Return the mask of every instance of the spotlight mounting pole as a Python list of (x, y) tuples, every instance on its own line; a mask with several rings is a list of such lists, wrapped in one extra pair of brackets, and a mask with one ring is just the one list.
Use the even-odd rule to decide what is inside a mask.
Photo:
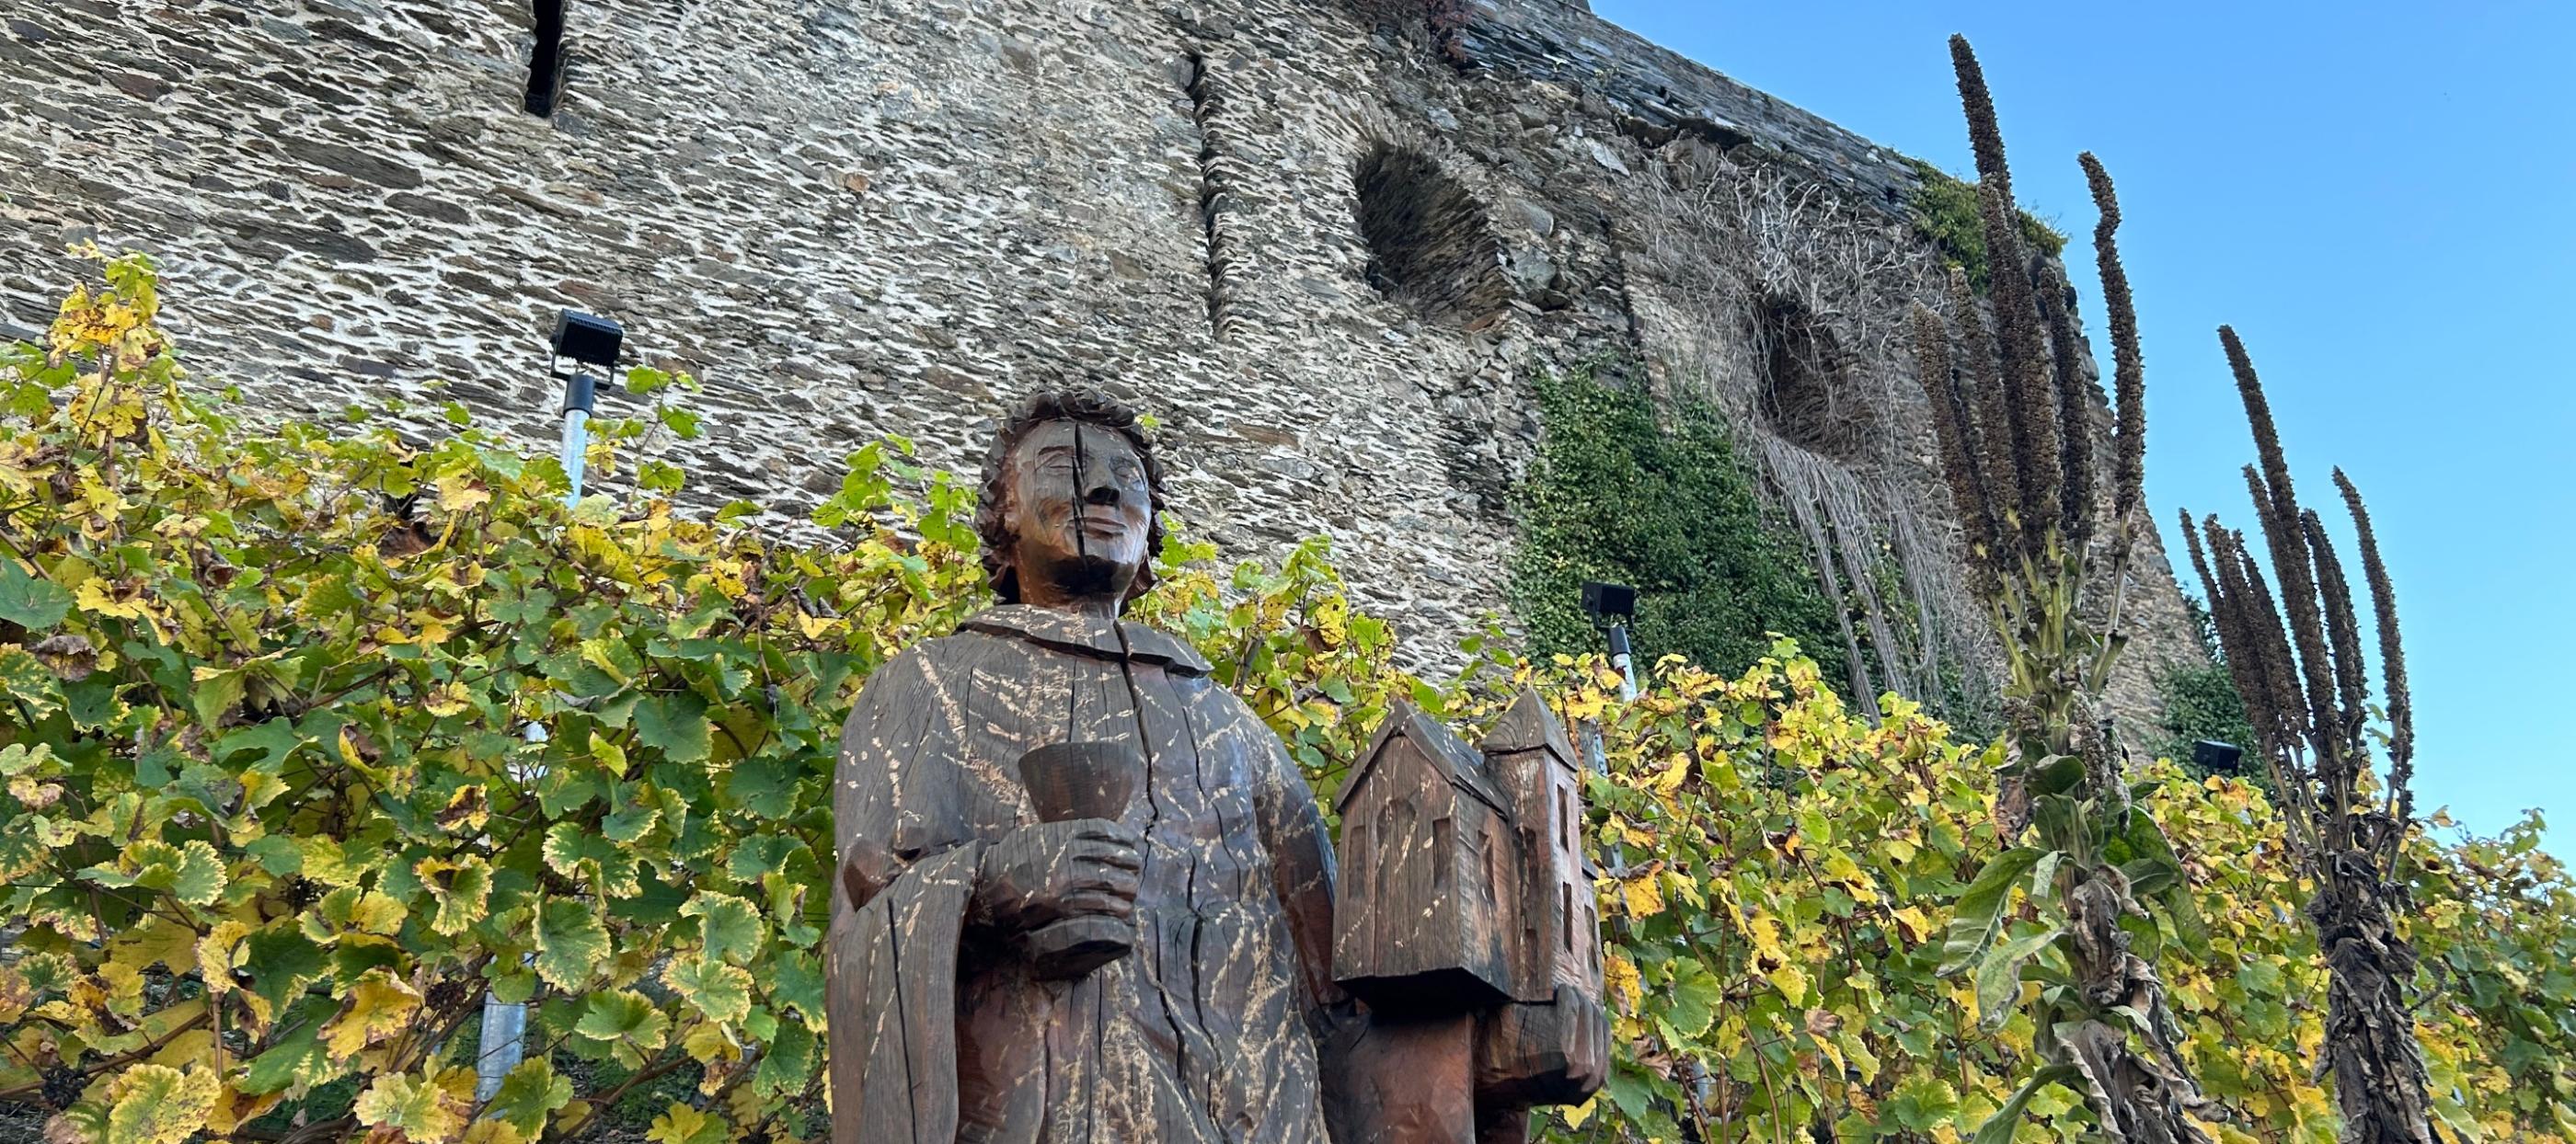
[[(587, 372), (563, 370), (564, 359), (612, 376), (622, 343), (622, 329), (616, 322), (566, 309), (560, 312), (550, 341), (549, 376), (565, 383), (561, 409), (561, 462), (568, 481), (567, 508), (577, 506), (582, 496), (587, 439), (586, 424), (596, 407), (598, 378)], [(497, 1094), (504, 1079), (523, 1060), (526, 1023), (526, 1004), (503, 1002), (487, 991), (482, 1013), (480, 1045), (477, 1054), (475, 1100), (488, 1103)], [(547, 737), (544, 727), (533, 720), (523, 727), (523, 736), (528, 743), (544, 743)], [(533, 960), (533, 954), (523, 958), (523, 966)]]

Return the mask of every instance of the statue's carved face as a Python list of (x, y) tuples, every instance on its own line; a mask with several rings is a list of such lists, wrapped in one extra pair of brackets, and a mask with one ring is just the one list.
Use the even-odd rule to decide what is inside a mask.
[(1100, 426), (1062, 419), (1037, 426), (1018, 442), (1010, 459), (1004, 521), (1014, 541), (1012, 558), (1023, 603), (1061, 608), (1107, 605), (1114, 613), (1151, 555), (1146, 550), (1153, 508), (1145, 463), (1121, 433)]

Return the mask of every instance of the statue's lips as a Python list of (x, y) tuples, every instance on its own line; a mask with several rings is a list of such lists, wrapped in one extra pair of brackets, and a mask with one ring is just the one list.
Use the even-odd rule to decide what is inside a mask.
[(1091, 539), (1100, 540), (1125, 540), (1132, 532), (1125, 523), (1114, 519), (1084, 518), (1076, 524), (1075, 531)]

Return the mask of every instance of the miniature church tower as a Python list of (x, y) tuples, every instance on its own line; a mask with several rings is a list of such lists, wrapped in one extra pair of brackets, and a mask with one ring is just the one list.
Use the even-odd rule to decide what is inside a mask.
[(1495, 777), (1511, 798), (1521, 855), (1522, 899), (1526, 904), (1513, 961), (1526, 975), (1515, 983), (1514, 995), (1522, 1000), (1546, 1000), (1555, 984), (1567, 985), (1598, 1002), (1602, 985), (1597, 909), (1593, 888), (1597, 871), (1585, 855), (1584, 836), (1585, 810), (1580, 766), (1559, 722), (1536, 691), (1525, 690), (1479, 745)]

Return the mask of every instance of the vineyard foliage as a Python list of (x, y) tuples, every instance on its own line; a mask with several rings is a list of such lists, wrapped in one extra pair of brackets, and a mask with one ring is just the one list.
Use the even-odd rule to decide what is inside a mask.
[[(638, 369), (626, 378), (638, 416), (598, 421), (590, 464), (623, 491), (565, 506), (563, 472), (449, 407), (442, 440), (410, 442), (386, 420), (256, 426), (238, 404), (181, 389), (148, 264), (125, 257), (67, 300), (47, 343), (0, 357), (0, 1072), (0, 1101), (43, 1107), (52, 1144), (180, 1144), (202, 1129), (221, 1139), (489, 1144), (568, 1139), (620, 1122), (663, 1144), (814, 1139), (820, 1132), (829, 773), (839, 717), (872, 667), (981, 605), (968, 486), (915, 465), (900, 440), (866, 445), (813, 519), (826, 541), (791, 545), (739, 527), (739, 504), (698, 521), (672, 511), (684, 474), (651, 456), (695, 435), (686, 379)], [(2046, 944), (1992, 810), (1999, 751), (1952, 742), (1946, 727), (1893, 696), (1877, 726), (1853, 716), (1790, 642), (1731, 676), (1667, 658), (1632, 702), (1597, 660), (1515, 661), (1495, 637), (1471, 641), (1472, 671), (1435, 683), (1395, 668), (1398, 632), (1354, 607), (1319, 543), (1274, 566), (1218, 570), (1209, 548), (1175, 542), (1140, 618), (1186, 634), (1288, 742), (1326, 796), (1387, 707), (1407, 699), (1468, 725), (1524, 681), (1600, 728), (1607, 771), (1590, 780), (1618, 1047), (1611, 1083), (1589, 1105), (1541, 1114), (1556, 1141), (1966, 1140), (2004, 1104), (2034, 1035), (2019, 999), (2051, 970), (2046, 951), (2020, 975), (1940, 977), (1941, 936), (1963, 912), (1994, 918), (1996, 945)], [(2160, 946), (2194, 1069), (2238, 1115), (2228, 1139), (2330, 1141), (2331, 1103), (2310, 1070), (2324, 982), (2275, 817), (2254, 789), (2140, 765), (2141, 800), (2181, 846), (2196, 910), (2134, 939)], [(2430, 966), (2421, 1028), (2452, 1126), (2493, 1140), (2571, 1136), (2576, 1095), (2576, 888), (2526, 824), (2498, 839), (2411, 846), (2412, 938)], [(491, 1100), (475, 1100), (469, 1033), (486, 994), (531, 1003), (532, 1051)], [(2071, 1090), (2046, 1085), (2027, 1095), (2019, 1140), (2076, 1136), (2088, 1116)]]

